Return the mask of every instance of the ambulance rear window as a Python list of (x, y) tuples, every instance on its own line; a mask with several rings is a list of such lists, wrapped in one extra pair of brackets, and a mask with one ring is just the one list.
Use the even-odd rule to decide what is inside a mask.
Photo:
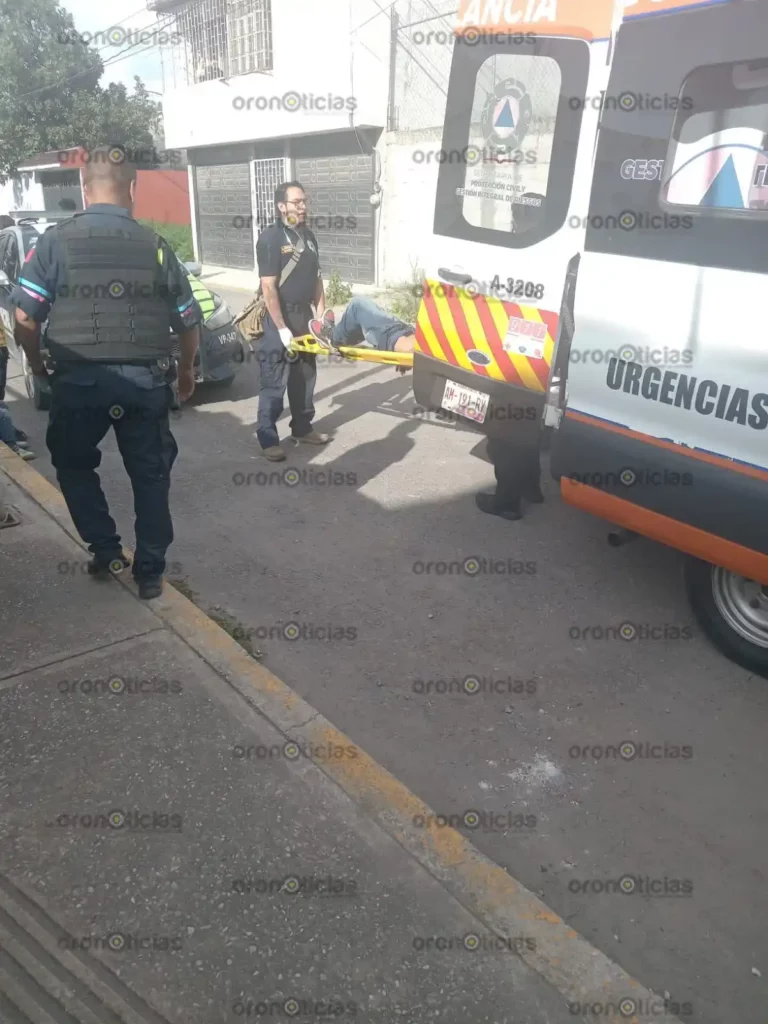
[(435, 233), (515, 248), (527, 247), (555, 232), (564, 222), (569, 202), (581, 120), (580, 104), (565, 99), (584, 95), (589, 64), (589, 48), (582, 40), (540, 37), (496, 36), (494, 41), (479, 40), (472, 46), (459, 37), (456, 41), (448, 91), (435, 216)]
[(557, 62), (550, 57), (500, 55), (488, 58), (480, 68), (476, 78), (470, 126), (468, 154), (464, 170), (463, 184), (457, 188), (457, 195), (462, 196), (462, 212), (465, 219), (477, 227), (506, 231), (524, 230), (536, 216), (546, 199), (561, 82), (561, 75)]

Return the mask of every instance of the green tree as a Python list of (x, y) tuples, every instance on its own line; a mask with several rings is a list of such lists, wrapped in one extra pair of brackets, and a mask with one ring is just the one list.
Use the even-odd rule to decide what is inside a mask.
[(153, 133), (160, 123), (160, 106), (151, 100), (138, 76), (132, 95), (121, 85), (111, 84), (105, 89), (98, 85), (104, 66), (97, 49), (82, 42), (76, 33), (72, 16), (54, 0), (0, 0), (0, 184), (13, 174), (19, 163), (39, 152), (66, 149), (77, 145), (120, 144), (130, 148), (151, 146)]

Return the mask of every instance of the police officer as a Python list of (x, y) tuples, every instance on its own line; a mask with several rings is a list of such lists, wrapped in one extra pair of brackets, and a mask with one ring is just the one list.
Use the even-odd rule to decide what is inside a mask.
[(280, 446), (276, 423), (283, 410), (286, 387), (292, 416), (290, 427), (294, 441), (322, 445), (331, 440), (331, 435), (314, 431), (311, 424), (315, 414), (313, 401), (316, 378), (316, 356), (305, 353), (290, 355), (292, 338), (309, 334), (309, 321), (313, 316), (312, 305), (321, 319), (325, 311), (325, 297), (316, 238), (306, 224), (306, 199), (303, 187), (296, 181), (280, 184), (274, 193), (278, 220), (260, 233), (257, 244), (257, 259), (262, 291), (267, 308), (259, 350), (260, 382), (259, 404), (256, 434), (265, 456), (269, 461), (282, 461), (287, 457)]
[[(132, 570), (142, 598), (151, 599), (161, 594), (166, 552), (174, 537), (169, 505), (170, 472), (178, 450), (169, 426), (172, 330), (177, 334), (181, 352), (178, 370), (179, 399), (189, 399), (194, 389), (193, 363), (199, 343), (200, 314), (184, 272), (166, 242), (131, 218), (137, 171), (119, 147), (93, 149), (82, 173), (87, 209), (48, 229), (28, 256), (11, 298), (16, 307), (15, 339), (24, 349), (32, 371), (52, 396), (47, 442), (61, 488), (77, 530), (94, 555), (88, 571), (97, 576), (128, 567), (96, 470), (102, 458), (98, 447), (111, 425), (134, 491), (136, 551)], [(54, 365), (50, 375), (41, 355), (40, 324), (48, 318), (45, 343)]]

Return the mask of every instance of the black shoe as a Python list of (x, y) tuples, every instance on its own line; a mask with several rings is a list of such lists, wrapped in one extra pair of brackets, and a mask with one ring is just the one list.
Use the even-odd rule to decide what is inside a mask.
[(26, 433), (22, 430), (15, 427), (16, 443), (25, 443), (28, 441), (28, 437)]
[(544, 503), (545, 499), (540, 487), (538, 484), (526, 488), (523, 492), (523, 497), (531, 503), (536, 504)]
[(142, 600), (151, 600), (161, 596), (163, 589), (163, 578), (159, 576), (155, 577), (149, 577), (136, 580), (138, 586), (139, 596)]
[(495, 494), (480, 493), (475, 496), (475, 503), (479, 510), (485, 513), (496, 515), (511, 521), (518, 520), (522, 518), (519, 502), (515, 504), (500, 505)]
[(103, 577), (111, 574), (116, 575), (120, 573), (130, 566), (131, 562), (121, 554), (106, 559), (101, 556), (94, 556), (88, 564), (87, 571), (90, 576)]

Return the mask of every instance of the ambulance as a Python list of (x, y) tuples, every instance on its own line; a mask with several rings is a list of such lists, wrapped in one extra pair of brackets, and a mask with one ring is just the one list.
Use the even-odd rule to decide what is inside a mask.
[(768, 265), (768, 0), (630, 0), (619, 7), (608, 0), (465, 0), (459, 10), (442, 145), (445, 151), (464, 150), (465, 160), (441, 163), (414, 358), (414, 393), (420, 405), (451, 410), (488, 436), (524, 432), (539, 415), (552, 428), (551, 467), (564, 501), (614, 523), (613, 544), (643, 535), (684, 552), (687, 594), (700, 625), (719, 650), (749, 670), (768, 677), (768, 333), (765, 326)]

